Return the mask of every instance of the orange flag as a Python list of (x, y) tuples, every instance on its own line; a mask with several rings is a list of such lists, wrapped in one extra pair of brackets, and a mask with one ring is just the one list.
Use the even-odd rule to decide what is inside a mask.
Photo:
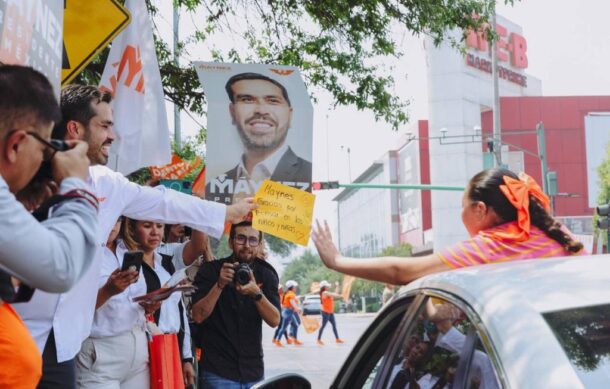
[(192, 193), (201, 198), (205, 198), (205, 184), (206, 168), (205, 165), (193, 181), (191, 189), (192, 189)]
[(343, 279), (341, 296), (342, 295), (344, 301), (348, 301), (353, 283), (355, 281), (356, 277), (347, 275), (345, 275)]

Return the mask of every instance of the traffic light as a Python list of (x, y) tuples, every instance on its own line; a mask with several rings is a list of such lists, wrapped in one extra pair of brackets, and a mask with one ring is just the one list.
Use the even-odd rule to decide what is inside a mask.
[(603, 204), (605, 205), (600, 205), (596, 207), (596, 211), (599, 218), (597, 221), (597, 227), (600, 229), (609, 229), (610, 227), (610, 204)]
[(329, 181), (327, 182), (313, 182), (312, 185), (312, 189), (315, 190), (337, 189), (339, 188), (339, 182), (337, 181)]

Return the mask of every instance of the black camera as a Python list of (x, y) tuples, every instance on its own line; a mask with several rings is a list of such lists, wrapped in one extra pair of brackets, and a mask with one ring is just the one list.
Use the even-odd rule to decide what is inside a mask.
[(235, 275), (234, 277), (235, 281), (241, 285), (245, 285), (249, 283), (250, 279), (250, 277), (251, 267), (246, 263), (240, 263), (236, 266), (235, 271)]
[[(39, 170), (36, 174), (33, 180), (39, 180), (52, 179), (52, 166), (51, 161), (43, 161)], [(49, 142), (55, 152), (63, 152), (69, 150), (71, 147), (65, 141), (57, 139), (51, 139)]]

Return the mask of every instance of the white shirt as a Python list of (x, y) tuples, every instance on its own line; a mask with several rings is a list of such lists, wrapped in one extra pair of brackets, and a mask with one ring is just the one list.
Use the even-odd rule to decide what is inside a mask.
[(184, 224), (215, 237), (220, 237), (224, 229), (226, 206), (222, 204), (204, 201), (196, 197), (169, 190), (141, 186), (130, 182), (121, 174), (103, 166), (94, 166), (89, 169), (89, 184), (100, 202), (99, 219), (98, 250), (94, 261), (85, 275), (69, 292), (62, 294), (53, 294), (37, 291), (30, 302), (14, 306), (25, 323), (40, 350), (43, 349), (51, 329), (53, 329), (57, 348), (57, 361), (62, 362), (73, 359), (80, 350), (82, 341), (90, 335), (95, 308), (102, 258), (102, 250), (109, 234), (120, 215), (141, 220), (153, 220), (173, 224)]
[(183, 255), (183, 251), (186, 242), (181, 243), (179, 242), (175, 242), (173, 243), (163, 243), (158, 247), (156, 251), (161, 254), (168, 255), (172, 257), (172, 261), (176, 271), (183, 269), (188, 267), (184, 264)]
[(252, 172), (248, 174), (244, 164), (244, 155), (240, 160), (237, 171), (237, 178), (248, 177), (255, 182), (261, 182), (266, 179), (271, 177), (282, 157), (288, 149), (288, 145), (284, 144), (264, 160), (260, 162), (253, 167)]
[[(138, 280), (121, 293), (113, 296), (95, 311), (90, 337), (95, 338), (102, 338), (114, 336), (130, 331), (135, 327), (140, 327), (144, 330), (145, 322), (145, 313), (143, 308), (139, 304), (132, 301), (132, 298), (146, 294), (147, 289), (145, 280), (141, 268)], [(107, 247), (102, 248), (101, 272), (98, 284), (98, 289), (102, 287), (107, 281), (111, 273), (122, 266), (123, 256), (127, 249), (120, 240), (115, 254)]]
[[(488, 355), (478, 350), (475, 350), (473, 361), (473, 366), (474, 376), (480, 379), (480, 389), (498, 389), (498, 384), (495, 375), (494, 370)], [(452, 326), (446, 333), (441, 335), (435, 344), (440, 347), (458, 354), (461, 354), (465, 342), (466, 336), (454, 327)]]
[[(0, 269), (16, 277), (32, 287), (39, 289), (35, 294), (41, 293), (40, 289), (53, 292), (65, 292), (76, 283), (78, 279), (84, 275), (91, 264), (96, 248), (97, 234), (97, 209), (85, 199), (75, 199), (63, 202), (53, 208), (49, 218), (40, 224), (15, 198), (4, 179), (0, 175), (0, 259)], [(60, 194), (75, 189), (91, 190), (85, 182), (75, 177), (63, 179), (60, 186)]]
[[(181, 323), (184, 323), (184, 330), (185, 334), (182, 348), (183, 358), (191, 358), (192, 356), (190, 333), (190, 329), (185, 309), (183, 309), (181, 322), (179, 305), (181, 302), (182, 293), (174, 293), (161, 303), (158, 327), (163, 333), (173, 333), (177, 334), (181, 328)], [(159, 280), (162, 287), (168, 286), (167, 284), (171, 277), (162, 265), (162, 257), (158, 252), (154, 252), (154, 270)], [(180, 250), (184, 247), (185, 243), (177, 243), (181, 245)]]

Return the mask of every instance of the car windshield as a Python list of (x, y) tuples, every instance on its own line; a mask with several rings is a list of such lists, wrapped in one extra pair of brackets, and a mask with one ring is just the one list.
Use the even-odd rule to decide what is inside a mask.
[(610, 380), (610, 305), (600, 305), (559, 311), (542, 314), (551, 328), (583, 383), (585, 387), (607, 387)]

